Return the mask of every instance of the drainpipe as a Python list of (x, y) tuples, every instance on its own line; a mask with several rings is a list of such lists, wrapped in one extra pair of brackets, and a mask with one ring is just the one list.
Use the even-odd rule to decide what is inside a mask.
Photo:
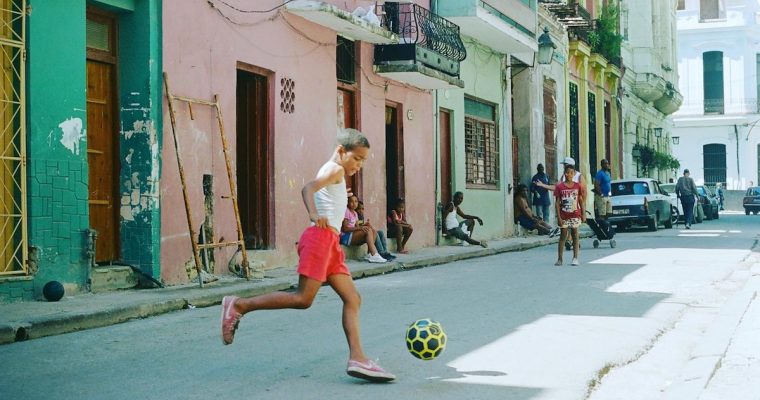
[(440, 193), (440, 166), (439, 161), (440, 153), (440, 126), (439, 103), (438, 97), (439, 93), (439, 89), (435, 89), (434, 104), (434, 159), (433, 157), (435, 180), (434, 200), (435, 212), (435, 244), (437, 247), (440, 243), (440, 235), (442, 220), (442, 203), (438, 201)]
[(736, 124), (734, 124), (735, 137), (736, 141), (736, 152), (737, 174), (737, 181), (741, 181), (740, 166), (740, 160), (739, 141), (738, 128)]

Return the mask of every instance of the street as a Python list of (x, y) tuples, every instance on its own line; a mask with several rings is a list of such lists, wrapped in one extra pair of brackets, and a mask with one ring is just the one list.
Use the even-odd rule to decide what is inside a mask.
[[(594, 250), (591, 238), (583, 239), (579, 267), (569, 267), (570, 254), (565, 255), (565, 267), (555, 267), (556, 245), (384, 275), (355, 281), (363, 297), (362, 334), (366, 353), (399, 378), (392, 384), (368, 384), (345, 375), (347, 348), (340, 323), (341, 301), (329, 287), (323, 287), (310, 310), (260, 311), (243, 317), (233, 345), (223, 347), (219, 335), (219, 306), (193, 309), (107, 327), (0, 346), (0, 392), (3, 398), (26, 399), (319, 399), (596, 399), (694, 399), (704, 390), (708, 399), (747, 399), (760, 393), (757, 380), (738, 397), (731, 396), (731, 382), (751, 382), (758, 369), (758, 349), (744, 367), (725, 371), (732, 363), (720, 361), (729, 343), (738, 345), (749, 339), (738, 328), (744, 314), (732, 319), (732, 310), (756, 310), (755, 295), (741, 296), (752, 277), (752, 265), (760, 260), (753, 249), (760, 233), (759, 217), (727, 212), (717, 220), (695, 225), (690, 229), (633, 230), (618, 234), (616, 249), (604, 242)], [(407, 324), (425, 316), (440, 321), (449, 338), (446, 351), (435, 361), (419, 361), (407, 353), (403, 339)], [(706, 343), (717, 347), (715, 359), (706, 358), (707, 366), (694, 361)], [(689, 382), (701, 382), (698, 389)]]

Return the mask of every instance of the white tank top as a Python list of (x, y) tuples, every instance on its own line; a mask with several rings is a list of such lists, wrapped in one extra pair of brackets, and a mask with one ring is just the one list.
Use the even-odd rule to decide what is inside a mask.
[[(330, 226), (334, 227), (339, 233), (341, 230), (342, 222), (344, 218), (347, 206), (347, 192), (344, 178), (342, 177), (339, 183), (328, 185), (314, 193), (314, 198), (317, 214), (322, 217), (326, 217)], [(317, 174), (317, 177), (321, 176), (329, 168), (338, 164), (332, 161), (328, 161), (320, 169)]]
[(445, 225), (447, 230), (450, 229), (455, 228), (459, 226), (459, 222), (457, 218), (457, 211), (456, 205), (453, 210), (447, 215), (445, 221)]

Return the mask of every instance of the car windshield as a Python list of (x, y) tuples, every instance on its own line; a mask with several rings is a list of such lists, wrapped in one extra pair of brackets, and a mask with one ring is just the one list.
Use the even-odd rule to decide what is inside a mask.
[(707, 194), (705, 188), (701, 186), (700, 185), (697, 189), (698, 193), (703, 196), (707, 196)]
[(668, 193), (674, 193), (675, 191), (675, 184), (661, 184), (660, 187), (663, 190)]
[(760, 187), (752, 187), (754, 188), (749, 188), (747, 194), (749, 196), (760, 196)]
[(635, 195), (643, 195), (650, 194), (650, 188), (648, 182), (620, 182), (612, 184), (612, 196)]

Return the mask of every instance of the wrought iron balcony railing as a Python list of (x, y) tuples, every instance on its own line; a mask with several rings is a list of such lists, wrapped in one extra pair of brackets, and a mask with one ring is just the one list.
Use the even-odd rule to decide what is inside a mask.
[(401, 45), (412, 43), (433, 51), (450, 59), (460, 62), (466, 58), (466, 51), (460, 36), (460, 30), (459, 26), (443, 18), (416, 4), (408, 3), (385, 2), (383, 9), (383, 23), (386, 28), (399, 36)]
[(585, 8), (579, 4), (577, 0), (539, 0), (545, 7), (555, 15), (562, 24), (569, 28), (581, 27), (580, 28), (592, 29), (594, 22), (590, 12)]

